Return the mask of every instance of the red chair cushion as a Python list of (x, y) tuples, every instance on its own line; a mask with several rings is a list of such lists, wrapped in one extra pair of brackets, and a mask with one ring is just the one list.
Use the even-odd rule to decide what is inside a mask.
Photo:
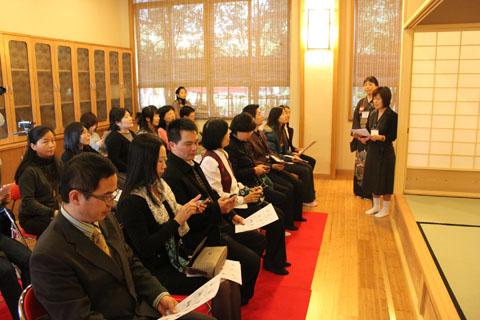
[(21, 197), (20, 189), (18, 185), (14, 183), (11, 183), (10, 186), (10, 199), (14, 201), (19, 200)]
[(49, 315), (48, 314), (47, 312), (41, 304), (37, 300), (31, 287), (29, 287), (26, 291), (23, 302), (23, 308), (26, 318), (25, 320), (35, 320), (44, 318)]

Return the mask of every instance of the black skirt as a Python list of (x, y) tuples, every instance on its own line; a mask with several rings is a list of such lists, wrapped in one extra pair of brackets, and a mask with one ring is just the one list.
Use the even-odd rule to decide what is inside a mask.
[(387, 144), (380, 142), (369, 142), (367, 150), (367, 155), (365, 163), (365, 168), (363, 184), (363, 188), (368, 194), (383, 195), (393, 194), (395, 163), (395, 153), (392, 144)]

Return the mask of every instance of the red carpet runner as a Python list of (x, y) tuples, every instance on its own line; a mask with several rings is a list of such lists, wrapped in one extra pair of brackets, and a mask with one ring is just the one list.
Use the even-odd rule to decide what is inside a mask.
[(300, 320), (305, 319), (309, 303), (311, 290), (311, 283), (313, 276), (327, 218), (327, 214), (309, 212), (303, 214), (308, 221), (304, 223), (298, 224), (300, 230), (292, 232), (292, 236), (287, 237), (287, 247), (288, 261), (292, 263), (292, 267), (288, 268), (290, 274), (286, 276), (279, 276), (272, 273), (261, 270), (256, 286), (255, 295), (248, 305), (242, 308), (242, 320), (275, 320), (279, 319)]

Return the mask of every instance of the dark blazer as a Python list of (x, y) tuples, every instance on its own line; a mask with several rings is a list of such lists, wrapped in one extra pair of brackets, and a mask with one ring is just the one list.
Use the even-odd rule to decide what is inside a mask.
[(250, 143), (238, 140), (232, 133), (230, 136), (230, 143), (225, 149), (228, 153), (234, 174), (237, 180), (250, 187), (261, 185), (261, 181), (256, 177), (254, 169), (255, 165), (253, 153)]
[(30, 261), (32, 284), (36, 295), (39, 301), (45, 308), (52, 319), (141, 319), (158, 318), (159, 314), (152, 306), (153, 302), (159, 294), (167, 290), (150, 273), (141, 263), (124, 241), (120, 227), (113, 216), (109, 215), (99, 224), (111, 251), (112, 257), (108, 256), (61, 214), (59, 214), (51, 223), (37, 243)]
[[(112, 161), (118, 170), (120, 172), (127, 173), (128, 156), (129, 146), (131, 142), (126, 138), (118, 131), (111, 131), (108, 135), (105, 141), (105, 146), (106, 144), (108, 154), (108, 158)], [(134, 138), (136, 134), (131, 130), (130, 132)]]
[(210, 197), (213, 201), (206, 209), (203, 214), (192, 215), (187, 222), (191, 230), (182, 238), (189, 248), (194, 248), (205, 236), (219, 233), (219, 228), (226, 226), (226, 222), (222, 216), (220, 208), (217, 201), (220, 196), (210, 186), (198, 163), (193, 162), (207, 190), (203, 190), (194, 177), (192, 166), (172, 153), (169, 153), (167, 163), (167, 168), (162, 178), (165, 180), (172, 190), (178, 203), (183, 205), (201, 193), (203, 199)]

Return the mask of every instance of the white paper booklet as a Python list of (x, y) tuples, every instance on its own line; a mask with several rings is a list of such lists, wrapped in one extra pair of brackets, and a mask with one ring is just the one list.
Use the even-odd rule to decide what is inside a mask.
[(245, 224), (244, 225), (238, 224), (235, 225), (235, 233), (238, 233), (248, 231), (255, 230), (271, 223), (278, 220), (278, 216), (275, 211), (272, 204), (269, 204), (256, 212), (244, 220)]

